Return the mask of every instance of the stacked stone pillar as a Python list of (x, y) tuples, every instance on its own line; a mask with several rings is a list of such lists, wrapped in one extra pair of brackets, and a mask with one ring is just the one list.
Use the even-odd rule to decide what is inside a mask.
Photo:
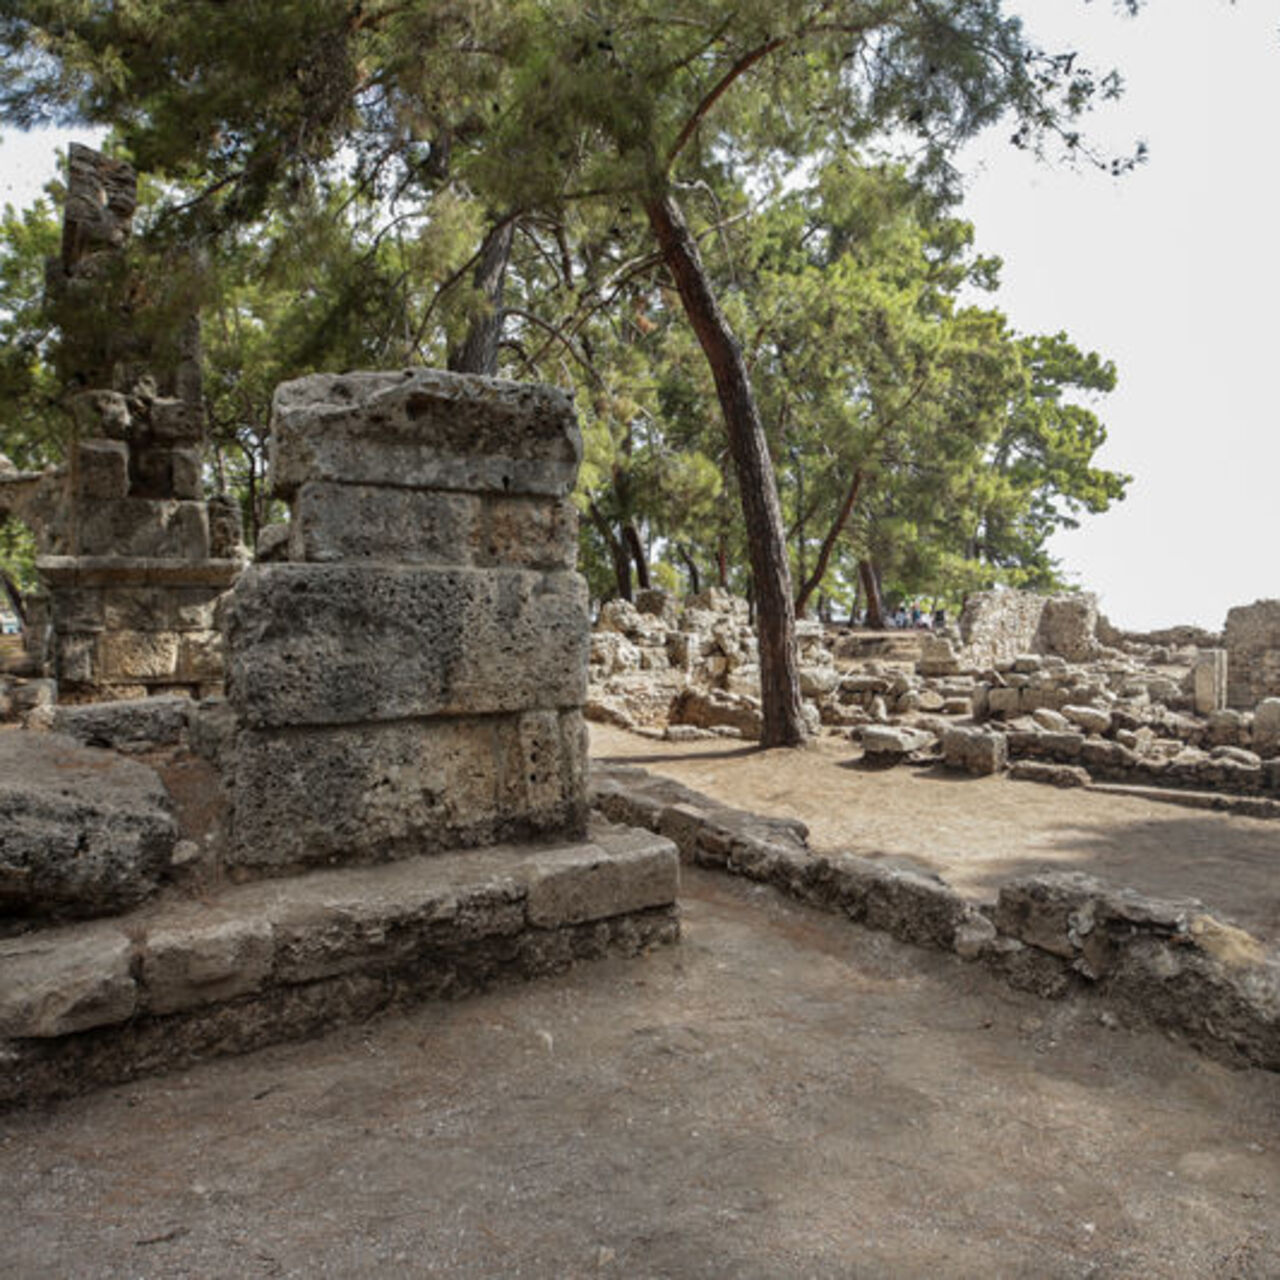
[(197, 318), (191, 309), (166, 326), (154, 315), (143, 321), (124, 257), (136, 200), (136, 178), (129, 166), (74, 143), (70, 149), (62, 255), (49, 263), (46, 288), (61, 331), (58, 360), (77, 428), (70, 451), (66, 499), (57, 538), (45, 538), (59, 553), (42, 555), (37, 566), (51, 599), (54, 669), (63, 699), (128, 698), (163, 692), (214, 693), (222, 688), (221, 638), (213, 620), (214, 601), (230, 584), (242, 564), (238, 515), (230, 504), (204, 502), (201, 471), (204, 430)]
[(274, 490), (292, 506), (289, 560), (250, 567), (235, 586), (227, 613), (229, 696), (238, 720), (230, 862), (248, 873), (273, 874), (305, 865), (377, 861), (505, 841), (580, 839), (586, 828), (584, 720), (589, 635), (585, 584), (576, 571), (576, 517), (568, 498), (579, 462), (580, 440), (569, 398), (555, 389), (424, 370), (309, 377), (281, 386), (275, 399), (271, 462)]

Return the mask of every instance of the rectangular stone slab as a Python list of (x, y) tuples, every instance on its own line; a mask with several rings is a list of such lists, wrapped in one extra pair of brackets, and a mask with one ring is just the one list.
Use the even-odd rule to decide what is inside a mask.
[(273, 401), (270, 472), (275, 494), (289, 499), (307, 481), (331, 481), (412, 488), (566, 496), (572, 487), (581, 455), (581, 442), (570, 397), (558, 388), (424, 369), (315, 375), (281, 384)]
[(570, 500), (531, 496), (485, 495), (415, 490), (378, 486), (308, 482), (297, 491), (292, 510), (289, 557), (293, 561), (322, 562), (377, 560), (410, 564), (543, 569), (573, 569), (577, 554), (577, 513)]
[(417, 721), (312, 730), (245, 730), (236, 741), (230, 865), (274, 871), (311, 865), (379, 862), (505, 840), (581, 837), (586, 819), (585, 785), (586, 737), (581, 713), (575, 711)]
[(269, 564), (249, 567), (236, 584), (226, 612), (229, 695), (238, 715), (253, 727), (359, 723), (438, 715), (466, 715), (581, 706), (585, 699), (588, 638), (585, 583), (576, 573), (342, 565)]

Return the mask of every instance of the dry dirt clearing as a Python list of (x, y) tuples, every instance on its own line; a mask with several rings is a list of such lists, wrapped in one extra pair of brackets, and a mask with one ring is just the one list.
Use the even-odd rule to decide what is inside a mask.
[(803, 751), (765, 750), (724, 739), (675, 744), (642, 737), (611, 726), (591, 725), (592, 755), (612, 762), (640, 764), (737, 808), (802, 819), (810, 828), (810, 845), (820, 853), (842, 850), (934, 871), (959, 891), (976, 898), (993, 897), (999, 884), (1016, 876), (1050, 870), (1081, 870), (1117, 886), (1127, 885), (1156, 897), (1197, 897), (1215, 912), (1274, 944), (1280, 943), (1280, 822), (1185, 808), (1138, 798), (993, 778), (971, 778), (934, 768), (867, 769), (860, 764), (860, 750), (843, 737), (825, 735)]
[(330, 1037), (114, 1089), (42, 1112), (0, 1118), (0, 1184), (5, 1220), (1, 1273), (16, 1277), (446, 1276), (455, 1277), (964, 1277), (1273, 1277), (1280, 1274), (1280, 1076), (1230, 1070), (1157, 1035), (1104, 1027), (1088, 1002), (1045, 1004), (952, 957), (916, 950), (716, 873), (686, 873), (684, 942), (639, 959), (584, 965), (564, 976), (333, 1033)]

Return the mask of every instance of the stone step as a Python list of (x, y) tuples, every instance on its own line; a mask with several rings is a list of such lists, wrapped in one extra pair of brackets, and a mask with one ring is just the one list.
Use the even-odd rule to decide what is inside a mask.
[(677, 937), (678, 854), (665, 836), (595, 820), (586, 841), (546, 846), (502, 846), (374, 866), (316, 871), (292, 878), (223, 886), (200, 897), (156, 901), (125, 916), (29, 932), (0, 942), (0, 1105), (56, 1096), (221, 1054), (240, 1052), (416, 1000), (468, 993), (506, 977), (528, 977), (564, 968), (575, 959), (614, 951), (626, 954)]
[(1229, 793), (1115, 783), (1094, 782), (1090, 784), (1089, 790), (1102, 793), (1132, 797), (1191, 808), (1212, 810), (1265, 819), (1280, 819), (1280, 800), (1263, 797), (1235, 795)]

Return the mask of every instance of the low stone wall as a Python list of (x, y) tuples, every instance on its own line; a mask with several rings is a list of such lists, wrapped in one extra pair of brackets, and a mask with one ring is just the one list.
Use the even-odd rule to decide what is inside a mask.
[(665, 839), (596, 822), (589, 841), (537, 848), (500, 847), (357, 870), (319, 871), (291, 879), (227, 887), (206, 901), (171, 901), (144, 912), (0, 940), (0, 1105), (36, 1101), (317, 1032), (326, 1026), (429, 998), (452, 998), (483, 989), (501, 979), (534, 977), (607, 952), (627, 954), (678, 938), (676, 851)]
[(1280, 957), (1246, 932), (1212, 917), (1199, 902), (1155, 900), (1078, 873), (1054, 873), (1017, 879), (1001, 887), (994, 903), (971, 903), (937, 878), (847, 854), (815, 855), (808, 850), (803, 823), (765, 819), (720, 805), (674, 782), (629, 766), (593, 773), (593, 802), (605, 815), (670, 836), (686, 861), (767, 883), (793, 897), (911, 943), (944, 950), (989, 966), (1012, 984), (1055, 999), (1072, 993), (1097, 995), (1134, 1021), (1169, 1028), (1223, 1059), (1280, 1070)]

